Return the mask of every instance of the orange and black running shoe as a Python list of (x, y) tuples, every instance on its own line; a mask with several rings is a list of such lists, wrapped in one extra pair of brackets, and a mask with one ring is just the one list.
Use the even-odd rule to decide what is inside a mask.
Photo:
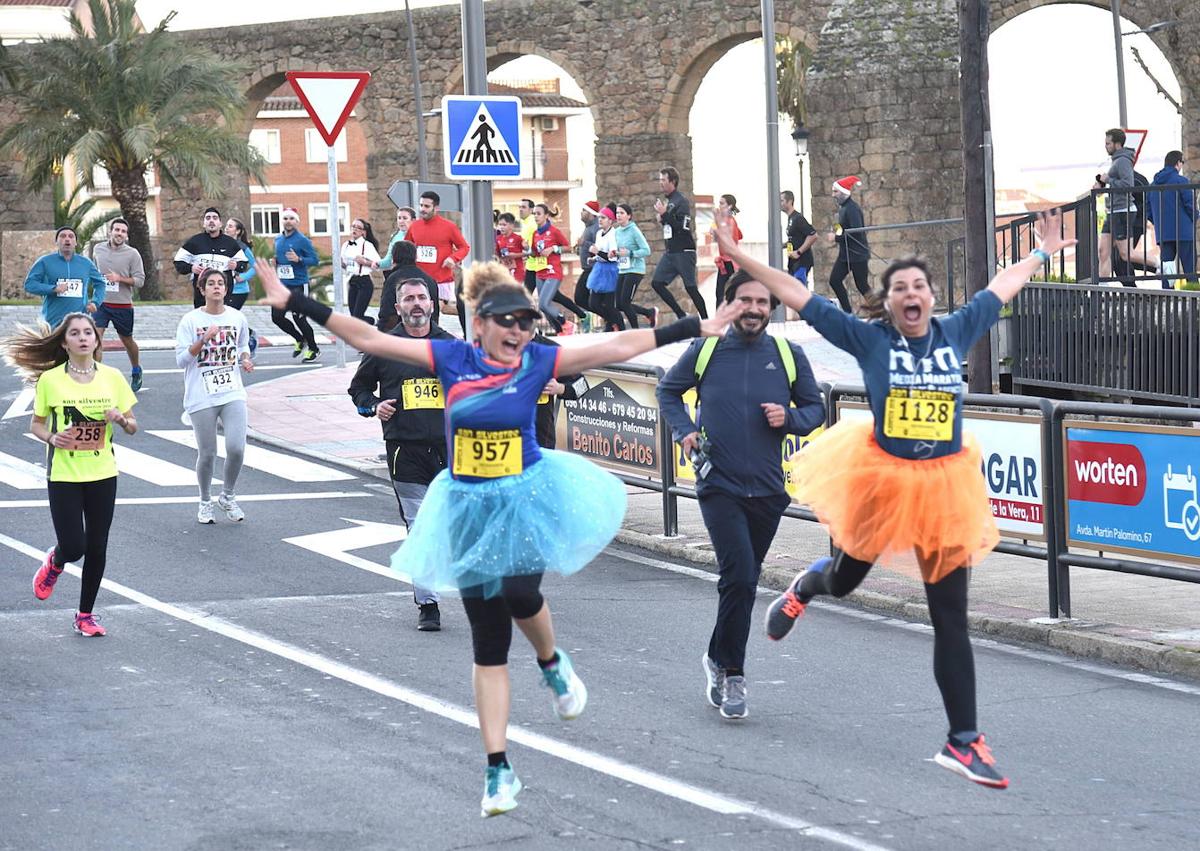
[(950, 739), (934, 759), (937, 764), (959, 774), (976, 783), (993, 788), (1004, 789), (1008, 787), (1010, 781), (996, 769), (994, 758), (982, 733), (965, 747)]

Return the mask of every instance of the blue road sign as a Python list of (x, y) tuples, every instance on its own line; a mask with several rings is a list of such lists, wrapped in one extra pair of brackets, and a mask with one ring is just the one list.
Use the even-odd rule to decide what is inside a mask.
[(522, 178), (521, 137), (521, 103), (519, 98), (508, 96), (452, 96), (443, 97), (442, 106), (444, 169), (447, 177), (460, 180), (513, 180)]

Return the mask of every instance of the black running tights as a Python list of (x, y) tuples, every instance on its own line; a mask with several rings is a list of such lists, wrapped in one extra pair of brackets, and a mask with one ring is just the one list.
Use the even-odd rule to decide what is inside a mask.
[(317, 351), (317, 346), (313, 330), (306, 318), (298, 313), (293, 313), (292, 317), (295, 321), (295, 327), (289, 319), (286, 311), (271, 307), (271, 318), (275, 325), (290, 336), (298, 343), (302, 343), (311, 351)]
[(644, 276), (642, 273), (621, 273), (618, 279), (618, 290), (617, 307), (628, 319), (630, 328), (638, 328), (638, 316), (643, 316), (653, 322), (654, 313), (652, 309), (634, 303), (637, 288)]
[(869, 261), (849, 262), (843, 259), (839, 259), (834, 263), (830, 274), (829, 285), (835, 294), (843, 311), (847, 313), (852, 313), (852, 306), (844, 282), (846, 276), (852, 274), (855, 285), (862, 296), (866, 297), (870, 293), (869, 274)]
[(539, 613), (545, 603), (540, 590), (541, 573), (529, 575), (506, 577), (500, 582), (499, 594), (493, 586), (471, 586), (461, 590), (463, 604), (471, 629), (475, 664), (482, 666), (498, 666), (507, 664), (512, 637), (512, 619), (528, 619)]
[(114, 512), (117, 484), (117, 476), (101, 480), (86, 482), (61, 482), (51, 481), (47, 483), (50, 510), (56, 536), (54, 562), (58, 566), (83, 558), (82, 585), (79, 602), (79, 612), (91, 613), (105, 571), (107, 543)]
[[(926, 583), (924, 587), (934, 631), (934, 672), (948, 718), (951, 734), (977, 731), (976, 688), (974, 663), (967, 625), (968, 569), (961, 566), (935, 584)], [(810, 572), (802, 578), (799, 595), (805, 602), (818, 595), (844, 597), (858, 586), (871, 568), (872, 563), (855, 559), (839, 551), (834, 558), (833, 564), (820, 573)]]

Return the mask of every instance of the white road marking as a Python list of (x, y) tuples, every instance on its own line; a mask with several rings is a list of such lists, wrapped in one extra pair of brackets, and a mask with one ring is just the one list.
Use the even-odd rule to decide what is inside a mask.
[[(1141, 672), (1127, 671), (1050, 652), (1026, 648), (972, 635), (972, 644), (1002, 653), (1069, 668), (1124, 681), (1192, 695), (1200, 696), (1200, 686), (1193, 685)], [(817, 600), (809, 605), (856, 619), (875, 622), (907, 631), (932, 634), (932, 627), (924, 623), (908, 621), (858, 609), (825, 600)], [(606, 553), (624, 560), (716, 583), (719, 577), (716, 573), (673, 563), (610, 547)], [(757, 593), (774, 597), (780, 594), (777, 590), (759, 586)]]
[[(351, 492), (332, 491), (328, 492), (294, 493), (237, 495), (238, 503), (263, 502), (280, 502), (308, 500), (358, 498), (374, 496), (367, 492)], [(117, 498), (116, 505), (150, 505), (195, 504), (198, 498), (194, 495), (187, 496)], [(48, 507), (48, 500), (14, 500), (0, 501), (0, 509), (16, 509)]]
[[(244, 457), (244, 466), (293, 482), (306, 483), (354, 480), (355, 476), (344, 471), (325, 466), (291, 455), (247, 444)], [(149, 434), (192, 449), (197, 449), (194, 431), (183, 429), (168, 430), (148, 430)], [(225, 435), (218, 435), (218, 456), (226, 458)]]
[[(121, 444), (115, 444), (114, 454), (119, 472), (160, 486), (173, 487), (198, 487), (195, 470), (166, 461)], [(25, 436), (37, 442), (42, 443), (33, 433), (26, 432)], [(219, 485), (221, 480), (213, 478), (213, 485)]]
[(32, 407), (35, 396), (35, 388), (26, 386), (22, 388), (0, 420), (4, 420), (24, 416), (31, 416), (33, 413)]
[(21, 490), (31, 490), (44, 489), (46, 485), (46, 473), (45, 468), (0, 451), (0, 483)]
[[(508, 736), (511, 741), (579, 766), (722, 815), (747, 815), (803, 835), (858, 851), (888, 851), (883, 846), (733, 797), (714, 792), (518, 727), (509, 727)], [(202, 612), (167, 603), (115, 582), (105, 579), (102, 588), (167, 616), (287, 660), (312, 670), (470, 728), (478, 729), (478, 718), (471, 710), (409, 688)], [(45, 554), (29, 545), (0, 533), (1, 543), (40, 562)], [(64, 567), (72, 576), (81, 577), (81, 571), (75, 564), (69, 564)]]
[(406, 539), (407, 529), (401, 525), (341, 518), (344, 522), (356, 524), (356, 526), (282, 539), (284, 543), (288, 543), (351, 566), (389, 578), (411, 583), (410, 578), (393, 570), (387, 565), (382, 565), (346, 552), (350, 550), (398, 542)]

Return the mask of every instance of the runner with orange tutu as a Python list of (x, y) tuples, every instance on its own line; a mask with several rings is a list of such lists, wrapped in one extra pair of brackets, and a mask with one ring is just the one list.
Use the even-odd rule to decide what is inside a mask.
[(767, 634), (776, 641), (787, 635), (811, 599), (822, 594), (841, 598), (857, 588), (875, 562), (887, 564), (914, 557), (920, 566), (934, 632), (934, 672), (949, 721), (948, 739), (934, 761), (979, 784), (1006, 789), (1009, 781), (999, 771), (983, 735), (977, 730), (974, 661), (967, 626), (968, 571), (988, 554), (999, 540), (981, 472), (980, 451), (972, 437), (962, 435), (962, 361), (969, 348), (998, 320), (1000, 310), (1054, 253), (1075, 243), (1063, 237), (1059, 212), (1039, 216), (1039, 246), (1028, 257), (1000, 272), (970, 303), (946, 317), (932, 317), (934, 298), (928, 265), (916, 256), (893, 261), (881, 276), (882, 287), (868, 303), (873, 321), (858, 319), (742, 251), (733, 241), (728, 221), (718, 213), (717, 239), (722, 251), (836, 346), (854, 355), (862, 371), (874, 422), (841, 421), (792, 458), (798, 499), (808, 504), (830, 531), (835, 557), (821, 559), (799, 574), (767, 611)]

